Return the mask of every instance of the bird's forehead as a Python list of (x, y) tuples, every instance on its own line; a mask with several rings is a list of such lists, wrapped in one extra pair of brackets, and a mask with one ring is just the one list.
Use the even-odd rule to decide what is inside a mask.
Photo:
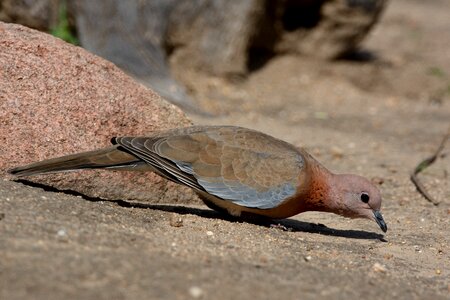
[(353, 193), (358, 194), (363, 192), (368, 193), (373, 202), (381, 201), (381, 194), (378, 188), (366, 178), (361, 176), (355, 175), (345, 175), (340, 179), (340, 183), (342, 183), (345, 189)]
[(367, 188), (370, 196), (370, 199), (369, 204), (371, 208), (375, 210), (379, 210), (381, 206), (381, 203), (382, 199), (381, 194), (379, 190), (376, 186), (369, 182), (369, 184)]
[(374, 190), (372, 198), (373, 198), (374, 202), (378, 207), (378, 209), (381, 204), (382, 198), (380, 191), (375, 187), (374, 186)]
[(379, 199), (381, 199), (381, 194), (378, 188), (372, 183), (368, 180), (364, 178), (366, 181), (366, 185), (367, 192), (369, 192), (372, 198), (376, 200)]

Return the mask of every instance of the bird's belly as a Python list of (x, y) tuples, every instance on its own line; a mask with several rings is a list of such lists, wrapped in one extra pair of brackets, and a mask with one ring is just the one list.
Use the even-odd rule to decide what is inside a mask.
[(246, 213), (262, 216), (274, 219), (282, 219), (290, 217), (300, 213), (306, 211), (305, 205), (299, 199), (293, 198), (288, 199), (279, 205), (273, 208), (267, 209), (262, 209), (246, 207), (238, 205), (230, 201), (225, 200), (218, 198), (206, 193), (199, 193), (199, 195), (202, 200), (208, 207), (212, 209), (220, 212), (227, 213), (233, 216), (240, 217), (243, 212)]

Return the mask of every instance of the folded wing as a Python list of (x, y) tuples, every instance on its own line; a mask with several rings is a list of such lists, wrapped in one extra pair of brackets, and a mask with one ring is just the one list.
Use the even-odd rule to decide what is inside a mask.
[(169, 179), (203, 192), (207, 192), (215, 196), (242, 206), (264, 209), (276, 207), (287, 198), (295, 194), (298, 183), (298, 177), (304, 165), (304, 160), (300, 153), (291, 145), (262, 133), (239, 127), (222, 127), (210, 126), (206, 127), (193, 127), (166, 132), (150, 137), (123, 137), (112, 140), (128, 152), (138, 157), (155, 168), (157, 172)]

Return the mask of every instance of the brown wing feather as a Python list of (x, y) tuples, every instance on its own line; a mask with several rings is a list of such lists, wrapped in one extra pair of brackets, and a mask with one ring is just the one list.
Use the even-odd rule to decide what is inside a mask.
[(182, 183), (199, 190), (206, 191), (216, 196), (248, 207), (269, 208), (277, 206), (285, 199), (295, 193), (297, 186), (297, 179), (303, 167), (304, 162), (302, 156), (292, 145), (256, 131), (238, 127), (196, 126), (159, 133), (150, 138), (117, 138), (117, 142), (129, 151), (153, 166), (168, 172)]

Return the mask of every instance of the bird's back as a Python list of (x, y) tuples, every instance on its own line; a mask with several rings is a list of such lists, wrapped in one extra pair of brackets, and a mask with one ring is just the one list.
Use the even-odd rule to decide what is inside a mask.
[(171, 130), (157, 133), (150, 137), (128, 137), (116, 138), (115, 142), (131, 153), (157, 168), (162, 168), (162, 172), (168, 172), (172, 178), (176, 178), (179, 182), (201, 191), (205, 191), (215, 196), (242, 206), (265, 209), (277, 206), (285, 199), (295, 194), (298, 186), (298, 178), (304, 167), (304, 156), (292, 145), (260, 132), (244, 128), (231, 126), (194, 126), (185, 128)]

